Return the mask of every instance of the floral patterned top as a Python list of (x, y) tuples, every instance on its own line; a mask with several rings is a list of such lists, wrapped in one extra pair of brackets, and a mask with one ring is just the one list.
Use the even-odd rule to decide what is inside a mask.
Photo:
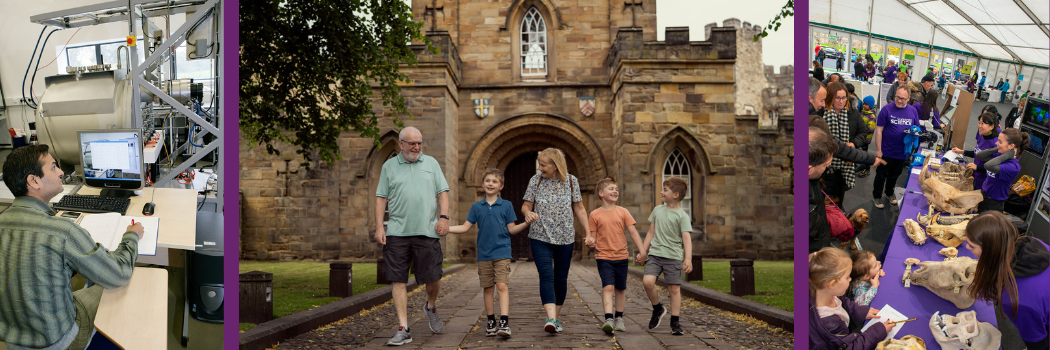
[(866, 306), (870, 304), (877, 292), (878, 288), (873, 286), (870, 281), (864, 280), (860, 280), (851, 282), (850, 288), (852, 292), (854, 302), (860, 305)]
[(540, 216), (538, 220), (531, 225), (530, 229), (529, 238), (552, 244), (563, 245), (575, 243), (575, 237), (572, 204), (576, 202), (581, 202), (582, 198), (577, 178), (571, 174), (567, 176), (567, 183), (554, 179), (542, 178), (541, 174), (537, 173), (530, 180), (523, 200), (533, 202), (533, 211)]

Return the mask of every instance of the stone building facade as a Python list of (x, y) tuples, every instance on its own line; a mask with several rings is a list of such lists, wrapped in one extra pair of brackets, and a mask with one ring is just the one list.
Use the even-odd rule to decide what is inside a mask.
[[(535, 172), (536, 152), (554, 146), (565, 152), (570, 173), (578, 177), (588, 211), (601, 205), (594, 186), (608, 175), (619, 181), (621, 204), (638, 220), (638, 230), (644, 235), (649, 225), (647, 218), (658, 201), (662, 180), (671, 175), (688, 178), (691, 190), (683, 204), (692, 217), (694, 252), (709, 257), (791, 259), (793, 244), (791, 66), (783, 66), (779, 75), (761, 63), (761, 43), (751, 39), (761, 28), (735, 19), (705, 26), (706, 40), (692, 40), (686, 27), (667, 27), (664, 41), (656, 41), (656, 0), (627, 1), (573, 0), (456, 1), (413, 0), (415, 17), (424, 19), (427, 35), (441, 51), (435, 55), (419, 47), (419, 65), (401, 68), (412, 80), (401, 87), (412, 118), (404, 123), (421, 129), (425, 144), (422, 152), (438, 160), (449, 184), (452, 225), (463, 222), (472, 203), (484, 197), (481, 175), (487, 168), (499, 168), (508, 175), (502, 195), (519, 209), (525, 184)], [(379, 126), (386, 132), (377, 144), (348, 133), (337, 144), (344, 159), (330, 166), (315, 163), (309, 171), (297, 165), (301, 160), (288, 145), (280, 145), (282, 157), (271, 156), (242, 142), (240, 151), (242, 209), (240, 258), (255, 260), (336, 260), (369, 261), (381, 256), (381, 246), (374, 242), (376, 187), (382, 162), (397, 154), (397, 133), (390, 118), (382, 118)], [(475, 228), (465, 234), (442, 238), (446, 261), (472, 261), (475, 256)], [(780, 125), (770, 130), (758, 130), (759, 115), (776, 111)], [(515, 239), (515, 255), (528, 256), (524, 234)], [(579, 256), (593, 259), (593, 253), (577, 243)], [(578, 243), (584, 237), (577, 223)]]

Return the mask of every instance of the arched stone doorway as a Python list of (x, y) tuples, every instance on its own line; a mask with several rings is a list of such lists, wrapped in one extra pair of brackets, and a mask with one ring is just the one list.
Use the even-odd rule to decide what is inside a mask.
[[(524, 221), (520, 211), (528, 181), (536, 173), (535, 166), (537, 152), (550, 147), (560, 148), (565, 154), (568, 172), (578, 178), (585, 205), (589, 210), (594, 208), (597, 198), (594, 194), (594, 188), (598, 180), (608, 176), (604, 158), (592, 136), (568, 118), (544, 114), (527, 114), (508, 118), (486, 131), (472, 149), (463, 172), (463, 184), (480, 198), (485, 194), (480, 186), (482, 173), (489, 168), (497, 168), (505, 173), (505, 182), (501, 197), (513, 203), (519, 223)], [(512, 252), (515, 258), (531, 258), (531, 251), (528, 247), (528, 230), (512, 237)], [(576, 223), (577, 241), (582, 242), (583, 235), (582, 226)], [(579, 243), (575, 249), (581, 249)]]

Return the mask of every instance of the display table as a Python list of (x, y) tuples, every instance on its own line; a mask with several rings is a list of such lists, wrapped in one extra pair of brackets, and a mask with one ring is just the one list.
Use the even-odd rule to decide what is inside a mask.
[(991, 89), (986, 89), (989, 94), (989, 96), (987, 102), (992, 103), (997, 103), (1001, 101), (1002, 93), (1002, 91), (993, 89), (989, 88)]
[[(902, 279), (906, 267), (904, 261), (908, 258), (915, 258), (921, 261), (943, 261), (945, 257), (938, 252), (946, 247), (930, 237), (924, 245), (915, 245), (907, 235), (903, 224), (906, 219), (916, 220), (918, 214), (927, 214), (929, 209), (926, 199), (922, 193), (917, 174), (911, 173), (912, 169), (922, 169), (920, 167), (906, 169), (910, 174), (901, 174), (909, 176), (906, 193), (900, 203), (900, 215), (891, 235), (887, 242), (886, 254), (883, 269), (886, 275), (880, 279), (879, 289), (870, 306), (880, 309), (888, 304), (905, 315), (916, 320), (905, 323), (895, 337), (899, 339), (905, 335), (915, 335), (923, 339), (928, 349), (941, 349), (930, 331), (929, 320), (935, 312), (954, 315), (960, 312), (972, 310), (976, 311), (978, 321), (997, 326), (994, 307), (987, 301), (977, 300), (972, 307), (967, 309), (959, 309), (952, 303), (939, 297), (925, 287), (914, 285), (908, 288), (904, 287)], [(958, 247), (958, 255), (977, 259), (964, 243)], [(912, 271), (916, 270), (921, 266), (913, 266)]]

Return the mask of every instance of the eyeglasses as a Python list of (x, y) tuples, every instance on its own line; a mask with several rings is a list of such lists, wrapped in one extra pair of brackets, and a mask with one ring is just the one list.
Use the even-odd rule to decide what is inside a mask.
[(417, 142), (399, 141), (406, 144), (411, 147), (414, 147), (423, 145), (424, 143), (423, 141)]
[(910, 98), (908, 97), (903, 97), (895, 96), (895, 100), (898, 101), (906, 101)]
[(836, 97), (838, 96), (834, 97), (834, 100), (840, 101), (844, 101), (848, 99), (848, 97)]

